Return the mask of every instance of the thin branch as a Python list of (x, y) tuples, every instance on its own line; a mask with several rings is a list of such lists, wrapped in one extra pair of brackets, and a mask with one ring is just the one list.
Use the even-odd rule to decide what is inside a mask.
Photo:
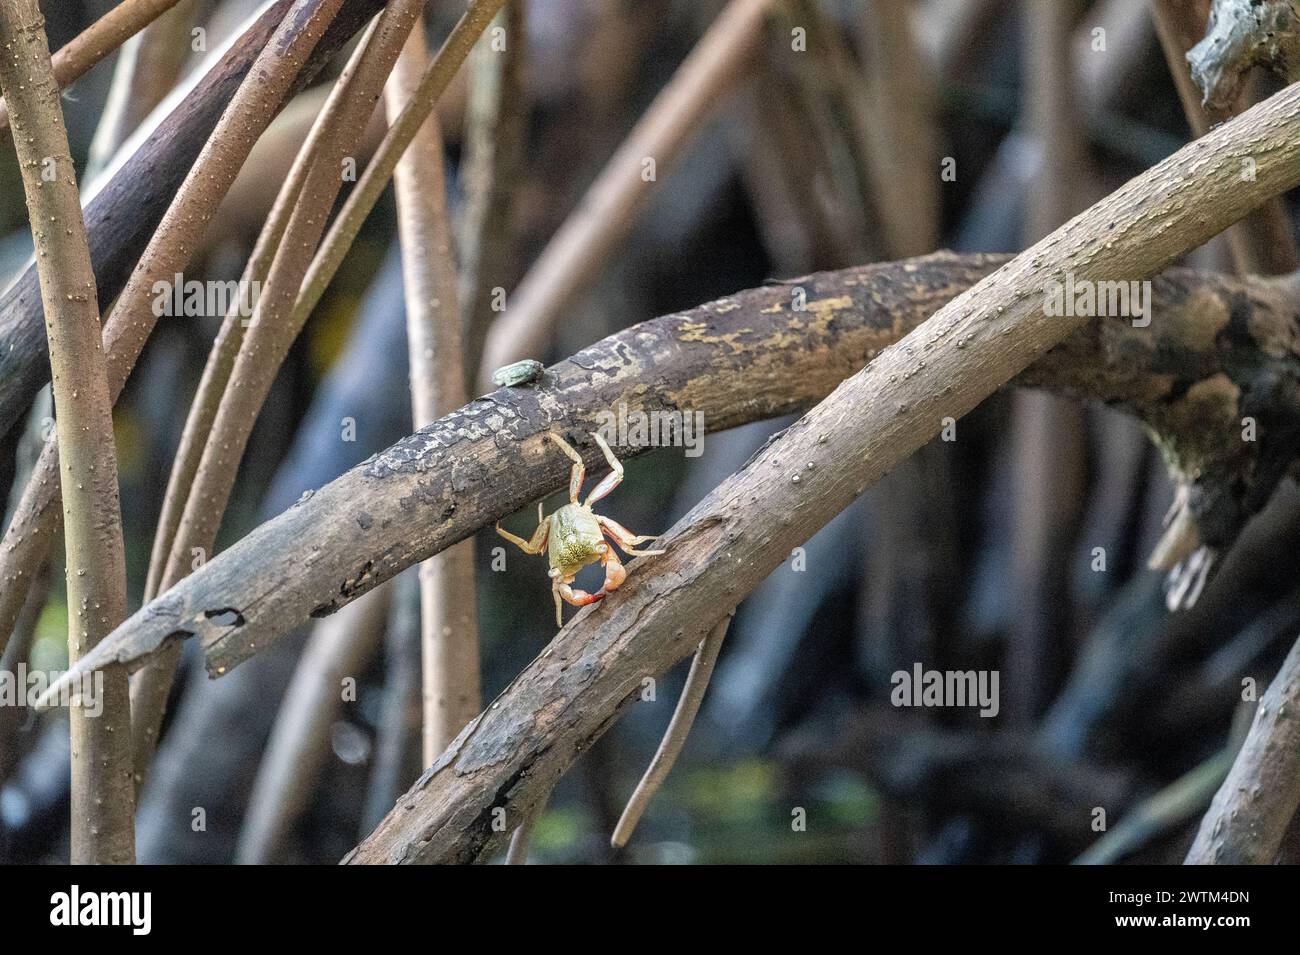
[[(164, 117), (131, 137), (139, 146), (112, 166), (104, 181), (89, 185), (93, 196), (86, 204), (85, 215), (101, 308), (106, 311), (121, 290), (175, 194), (255, 59), (260, 55), (296, 0), (274, 0), (210, 65), (176, 94), (177, 105)], [(32, 265), (0, 295), (0, 430), (6, 431), (18, 421), (40, 387), (49, 381), (36, 266)], [(290, 89), (291, 94), (305, 87), (335, 52), (358, 31), (380, 5), (382, 0), (344, 0), (341, 10)], [(8, 591), (0, 585), (0, 602)]]
[[(109, 315), (103, 333), (110, 396), (115, 402), (159, 317), (155, 309), (159, 281), (169, 286), (189, 264), (191, 254), (256, 142), (269, 123), (341, 5), (341, 0), (297, 0), (253, 67), (250, 81), (242, 83), (181, 187)], [(50, 440), (28, 483), (14, 525), (6, 534), (7, 546), (0, 559), (16, 576), (23, 565), (42, 558), (56, 531), (58, 491), (54, 475), (59, 472), (59, 448)], [(141, 722), (137, 690), (133, 726), (136, 753), (151, 753), (158, 726), (151, 721)], [(141, 780), (144, 767), (137, 758), (136, 777)]]
[[(42, 16), (35, 0), (0, 1), (0, 86), (8, 98), (39, 270), (52, 372), (64, 513), (70, 663), (85, 657), (126, 614), (125, 568), (111, 408), (94, 278), (77, 185)], [(69, 716), (72, 744), (71, 860), (74, 864), (134, 862), (134, 805), (128, 738), (130, 716), (126, 672), (110, 666), (89, 699), (101, 712), (81, 706), (72, 706)]]
[[(142, 248), (158, 223), (149, 217), (177, 207), (172, 198), (181, 192), (192, 158), (199, 153), (260, 51), (264, 51), (295, 0), (283, 0), (260, 17), (202, 81), (88, 206), (86, 214), (101, 299), (117, 297)], [(23, 603), (31, 569), (41, 563), (59, 529), (56, 447), (48, 444), (0, 545), (0, 645), (6, 639)], [(0, 430), (6, 427), (5, 414), (16, 413), (32, 399), (49, 367), (33, 353), (45, 347), (39, 298), (27, 298), (36, 285), (34, 266), (0, 298)], [(345, 0), (343, 9), (297, 76), (290, 92), (309, 79), (328, 54), (352, 34), (358, 10), (371, 9), (377, 0)], [(120, 374), (123, 382), (137, 356), (135, 342), (144, 342), (143, 327), (111, 321), (105, 332), (111, 392), (121, 392), (114, 376)], [(142, 321), (154, 322), (151, 309)], [(174, 276), (162, 271), (169, 282)]]
[(651, 800), (669, 774), (688, 737), (708, 686), (719, 653), (734, 614), (734, 610), (713, 627), (694, 655), (680, 698), (656, 753), (625, 807), (611, 838), (611, 847), (619, 849), (627, 844)]
[(101, 170), (107, 167), (120, 147), (174, 88), (191, 53), (191, 30), (195, 21), (196, 0), (171, 0), (171, 8), (141, 32), (124, 44), (116, 62), (111, 85), (92, 140), (87, 161), (86, 179), (93, 182)]
[[(510, 304), (489, 330), (477, 377), (479, 391), (488, 390), (492, 371), (513, 361), (533, 357), (546, 346), (562, 311), (597, 273), (629, 229), (636, 216), (706, 115), (714, 109), (743, 75), (745, 63), (755, 51), (774, 0), (731, 0), (637, 123), (570, 216), (542, 252), (511, 297)], [(653, 178), (647, 180), (647, 169), (653, 169)]]
[[(514, 196), (524, 164), (524, 142), (528, 105), (524, 74), (527, 41), (524, 0), (508, 0), (488, 31), (489, 42), (479, 41), (468, 63), (471, 75), (466, 112), (465, 153), (462, 176), (466, 198), (460, 225), (460, 295), (465, 333), (464, 363), (468, 372), (477, 372), (486, 335), (495, 314), (492, 289), (506, 287), (513, 235)], [(497, 26), (500, 32), (501, 48), (497, 43)]]
[(1126, 812), (1117, 824), (1076, 858), (1075, 863), (1083, 865), (1118, 864), (1125, 857), (1158, 837), (1193, 818), (1204, 809), (1222, 782), (1232, 762), (1232, 753), (1226, 750), (1217, 753)]
[[(270, 263), (248, 327), (239, 343), (179, 517), (158, 587), (164, 591), (191, 571), (194, 553), (211, 554), (244, 451), (262, 405), (302, 323), (292, 325), (285, 320), (342, 183), (345, 158), (355, 153), (380, 93), (423, 4), (415, 0), (396, 0), (385, 7), (356, 55), (354, 72), (341, 79), (318, 124), (319, 138), (312, 136), (304, 147), (315, 155), (304, 162), (301, 186), (292, 180), (282, 197), (289, 203), (289, 191), (297, 185), (278, 241), (279, 220), (274, 209), (265, 234)], [(141, 676), (134, 699), (138, 766), (147, 763), (162, 720), (179, 656), (166, 651)], [(202, 392), (195, 423), (201, 428), (224, 363), (237, 335), (218, 342), (210, 387)], [(188, 453), (174, 471), (189, 467)], [(262, 264), (255, 251), (253, 271)]]
[[(53, 55), (53, 78), (60, 88), (66, 87), (134, 36), (177, 4), (181, 0), (123, 0)], [(7, 104), (0, 100), (0, 131), (9, 127), (9, 115)]]
[[(866, 107), (859, 122), (858, 136), (869, 159), (872, 176), (872, 201), (878, 206), (890, 259), (929, 253), (937, 246), (939, 227), (939, 181), (934, 172), (939, 162), (934, 110), (935, 93), (917, 48), (912, 19), (912, 5), (905, 0), (871, 0), (862, 12), (863, 36), (870, 41), (868, 97), (862, 98)], [(848, 74), (852, 67), (845, 52), (833, 57), (833, 67)]]
[[(223, 394), (243, 342), (247, 323), (241, 301), (231, 303), (209, 354), (200, 383), (190, 408), (169, 478), (154, 539), (145, 591), (147, 601), (159, 592), (186, 501)], [(363, 35), (330, 92), (302, 144), (262, 228), (241, 277), (241, 288), (264, 282), (308, 172), (317, 159), (325, 131), (336, 126), (339, 108), (349, 95), (353, 75), (374, 28), (373, 22)]]
[(291, 327), (300, 327), (317, 304), (342, 262), (366, 219), (386, 187), (402, 156), (446, 90), (478, 38), (503, 4), (505, 0), (475, 0), (457, 23), (421, 79), (407, 105), (390, 127), (357, 185), (353, 189), (318, 250), (287, 323)]
[(504, 861), (506, 865), (526, 865), (528, 860), (528, 853), (532, 835), (541, 816), (545, 811), (551, 795), (547, 792), (529, 812), (526, 819), (515, 828), (510, 838), (506, 856)]
[[(447, 211), (442, 139), (436, 112), (427, 120), (395, 169), (395, 185), (405, 293), (413, 425), (418, 430), (462, 405), (466, 399), (461, 317), (457, 288), (458, 278)], [(423, 725), (423, 761), (427, 766), (479, 710), (481, 704), (473, 540), (466, 540), (422, 563), (419, 570), (421, 601)], [(412, 96), (429, 59), (422, 19), (409, 39), (385, 88), (387, 113), (393, 122)]]

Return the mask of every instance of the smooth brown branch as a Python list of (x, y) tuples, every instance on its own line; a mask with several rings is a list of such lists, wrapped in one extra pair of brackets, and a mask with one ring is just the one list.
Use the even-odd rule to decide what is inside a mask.
[[(94, 276), (72, 159), (42, 17), (35, 0), (0, 1), (0, 89), (8, 99), (36, 254), (49, 350), (64, 513), (69, 662), (84, 658), (126, 615), (125, 567), (111, 407)], [(104, 670), (69, 709), (71, 740), (71, 861), (75, 864), (128, 864), (134, 861), (134, 802), (129, 753), (129, 705), (126, 672), (112, 666)]]
[(494, 289), (506, 287), (514, 236), (514, 204), (524, 163), (524, 143), (528, 104), (524, 75), (527, 41), (525, 0), (508, 0), (489, 29), (487, 41), (480, 41), (469, 59), (470, 80), (466, 109), (463, 170), (465, 201), (459, 227), (460, 271), (460, 297), (465, 335), (466, 389), (477, 372), (486, 335), (495, 314)]
[[(419, 430), (466, 401), (461, 316), (458, 297), (458, 277), (447, 210), (442, 138), (436, 113), (429, 117), (397, 166), (394, 178), (404, 282), (413, 427)], [(466, 540), (424, 562), (420, 565), (423, 726), (423, 764), (428, 765), (481, 708), (473, 541)], [(429, 60), (422, 19), (412, 33), (384, 90), (389, 118), (395, 121), (414, 92)]]
[(630, 228), (635, 218), (705, 116), (715, 108), (742, 77), (745, 64), (756, 50), (773, 0), (731, 0), (654, 101), (593, 183), (575, 210), (547, 245), (510, 298), (507, 308), (489, 330), (478, 372), (476, 391), (487, 391), (493, 370), (516, 360), (538, 356), (548, 345), (561, 312), (599, 271)]
[[(169, 477), (155, 534), (144, 594), (146, 602), (175, 582), (164, 575), (184, 573), (182, 565), (169, 565), (182, 517), (218, 410), (243, 343), (247, 324), (245, 301), (232, 301), (214, 342), (187, 417)], [(251, 289), (264, 283), (308, 173), (317, 160), (326, 131), (336, 129), (339, 113), (352, 88), (351, 80), (374, 32), (373, 22), (361, 39), (335, 83), (299, 151), (260, 232), (242, 276), (240, 287)], [(166, 651), (137, 677), (133, 689), (133, 749), (138, 782), (142, 781), (153, 754), (179, 658)], [(191, 542), (190, 553), (206, 556), (207, 543)]]
[[(305, 144), (316, 154), (304, 166), (305, 172), (273, 252), (248, 325), (234, 357), (177, 522), (158, 588), (165, 590), (192, 570), (195, 554), (211, 554), (247, 442), (269, 389), (302, 324), (290, 325), (283, 314), (291, 306), (344, 178), (344, 161), (355, 154), (384, 83), (423, 5), (415, 0), (396, 0), (385, 7), (356, 56), (355, 71), (346, 78), (346, 94), (332, 99), (322, 117), (320, 138)], [(141, 676), (136, 692), (137, 764), (148, 763), (180, 657), (166, 651)], [(220, 361), (230, 352), (232, 342), (229, 336), (220, 343), (214, 377), (224, 371)], [(199, 425), (206, 414), (214, 387), (200, 393)], [(169, 529), (174, 512), (165, 515)]]
[[(890, 259), (932, 252), (938, 243), (940, 202), (939, 181), (933, 173), (939, 161), (932, 80), (917, 49), (912, 17), (915, 7), (906, 0), (876, 0), (863, 6), (861, 35), (871, 44), (868, 65), (870, 83), (858, 111), (856, 99), (845, 104), (855, 117), (860, 115), (858, 136), (869, 159), (873, 202), (878, 206)], [(832, 68), (847, 74), (852, 72), (851, 62), (844, 51), (833, 57)]]
[[(243, 301), (231, 302), (209, 354), (199, 386), (191, 405), (172, 466), (154, 539), (145, 590), (146, 601), (158, 594), (182, 512), (218, 408), (243, 341), (247, 322)], [(263, 284), (309, 169), (315, 162), (324, 132), (336, 125), (338, 110), (350, 91), (350, 79), (373, 31), (374, 23), (362, 36), (307, 133), (261, 229), (241, 277), (241, 287), (250, 288)]]
[[(129, 39), (177, 4), (181, 0), (123, 0), (57, 52), (52, 58), (54, 79), (60, 88), (66, 87), (118, 48)], [(8, 104), (0, 100), (0, 131), (9, 126)]]
[(479, 36), (487, 27), (505, 0), (474, 0), (434, 57), (401, 113), (391, 125), (362, 176), (333, 223), (313, 261), (287, 324), (299, 328), (317, 304), (342, 262), (366, 219), (386, 187), (402, 156), (442, 97)]
[(611, 847), (619, 849), (627, 844), (651, 800), (669, 774), (687, 739), (710, 681), (717, 658), (734, 614), (734, 610), (714, 626), (695, 653), (680, 697), (664, 736), (651, 762), (624, 809), (611, 838)]
[(1300, 804), (1300, 641), (1296, 642), (1259, 702), (1248, 734), (1200, 825), (1199, 831), (1186, 859), (1186, 864), (1272, 864)]

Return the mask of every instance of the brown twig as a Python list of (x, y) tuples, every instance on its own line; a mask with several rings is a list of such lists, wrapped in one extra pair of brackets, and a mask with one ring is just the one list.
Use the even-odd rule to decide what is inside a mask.
[(665, 733), (651, 762), (626, 805), (611, 838), (611, 847), (619, 850), (628, 843), (649, 803), (670, 772), (686, 742), (711, 678), (714, 666), (734, 614), (733, 610), (713, 627), (695, 653), (680, 697)]
[[(466, 399), (461, 317), (457, 286), (458, 278), (446, 205), (443, 146), (437, 114), (429, 117), (397, 166), (394, 177), (404, 278), (413, 426), (418, 430), (462, 405)], [(420, 564), (423, 708), (423, 759), (427, 766), (477, 712), (481, 706), (473, 540), (466, 540)], [(423, 24), (419, 20), (385, 88), (388, 116), (394, 121), (413, 94), (429, 59)]]
[[(178, 519), (159, 587), (164, 591), (191, 571), (194, 553), (211, 554), (246, 444), (261, 407), (301, 324), (291, 327), (285, 319), (342, 183), (344, 158), (354, 154), (378, 97), (422, 6), (417, 0), (397, 0), (385, 7), (355, 58), (355, 70), (345, 78), (346, 92), (331, 100), (319, 126), (321, 133), (305, 145), (316, 155), (303, 163), (302, 181), (286, 210), (282, 237), (273, 235), (280, 221), (273, 210), (266, 246), (271, 259), (247, 330), (240, 340)], [(134, 697), (138, 763), (147, 764), (161, 721), (179, 657), (165, 652), (141, 677)], [(204, 403), (189, 423), (201, 428), (218, 378), (237, 335), (228, 335), (217, 345), (211, 387), (200, 392)], [(188, 453), (173, 472), (189, 466)], [(255, 248), (253, 271), (262, 265)]]
[[(464, 362), (467, 375), (477, 372), (486, 335), (495, 314), (493, 289), (508, 287), (507, 273), (513, 237), (514, 196), (523, 167), (525, 126), (528, 113), (524, 69), (527, 42), (524, 0), (508, 0), (488, 31), (489, 42), (480, 41), (470, 59), (471, 76), (466, 113), (465, 152), (462, 175), (466, 198), (460, 226), (460, 296), (465, 334)], [(497, 48), (497, 27), (504, 47)]]
[[(57, 52), (52, 58), (54, 80), (61, 89), (84, 74), (128, 40), (177, 4), (180, 0), (123, 0)], [(9, 113), (7, 103), (0, 101), (0, 131), (9, 126)]]
[[(46, 320), (55, 404), (64, 515), (70, 663), (85, 657), (126, 614), (125, 568), (111, 407), (93, 272), (74, 169), (42, 16), (34, 0), (5, 0), (0, 3), (0, 83), (13, 115), (14, 139), (26, 193)], [(102, 672), (102, 684), (84, 697), (102, 712), (74, 704), (69, 715), (72, 743), (71, 862), (76, 863), (130, 863), (134, 861), (134, 804), (128, 743), (129, 713), (126, 671), (112, 666)]]

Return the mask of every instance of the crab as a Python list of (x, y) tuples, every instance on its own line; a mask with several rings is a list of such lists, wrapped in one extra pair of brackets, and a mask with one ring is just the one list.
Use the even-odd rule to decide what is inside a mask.
[[(636, 545), (655, 539), (655, 535), (636, 535), (612, 519), (594, 512), (591, 506), (610, 494), (624, 479), (623, 468), (602, 436), (596, 432), (591, 433), (612, 471), (594, 487), (583, 504), (578, 501), (585, 478), (585, 465), (579, 453), (555, 432), (547, 435), (573, 462), (569, 484), (570, 502), (544, 518), (542, 502), (538, 501), (538, 524), (530, 539), (525, 540), (495, 525), (497, 533), (531, 555), (548, 554), (557, 626), (562, 626), (562, 601), (580, 607), (600, 601), (625, 581), (627, 572), (610, 543), (616, 543), (629, 556), (648, 556), (663, 554), (665, 550), (637, 550)], [(605, 571), (604, 584), (593, 594), (571, 586), (581, 568), (600, 561)]]

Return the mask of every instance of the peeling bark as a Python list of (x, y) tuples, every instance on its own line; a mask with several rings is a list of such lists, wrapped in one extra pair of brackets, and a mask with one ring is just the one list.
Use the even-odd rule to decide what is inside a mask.
[(1227, 109), (1237, 97), (1243, 78), (1252, 67), (1258, 64), (1269, 66), (1290, 82), (1300, 76), (1300, 4), (1295, 0), (1213, 0), (1206, 37), (1186, 54), (1192, 73), (1203, 94), (1205, 104), (1217, 109)]

